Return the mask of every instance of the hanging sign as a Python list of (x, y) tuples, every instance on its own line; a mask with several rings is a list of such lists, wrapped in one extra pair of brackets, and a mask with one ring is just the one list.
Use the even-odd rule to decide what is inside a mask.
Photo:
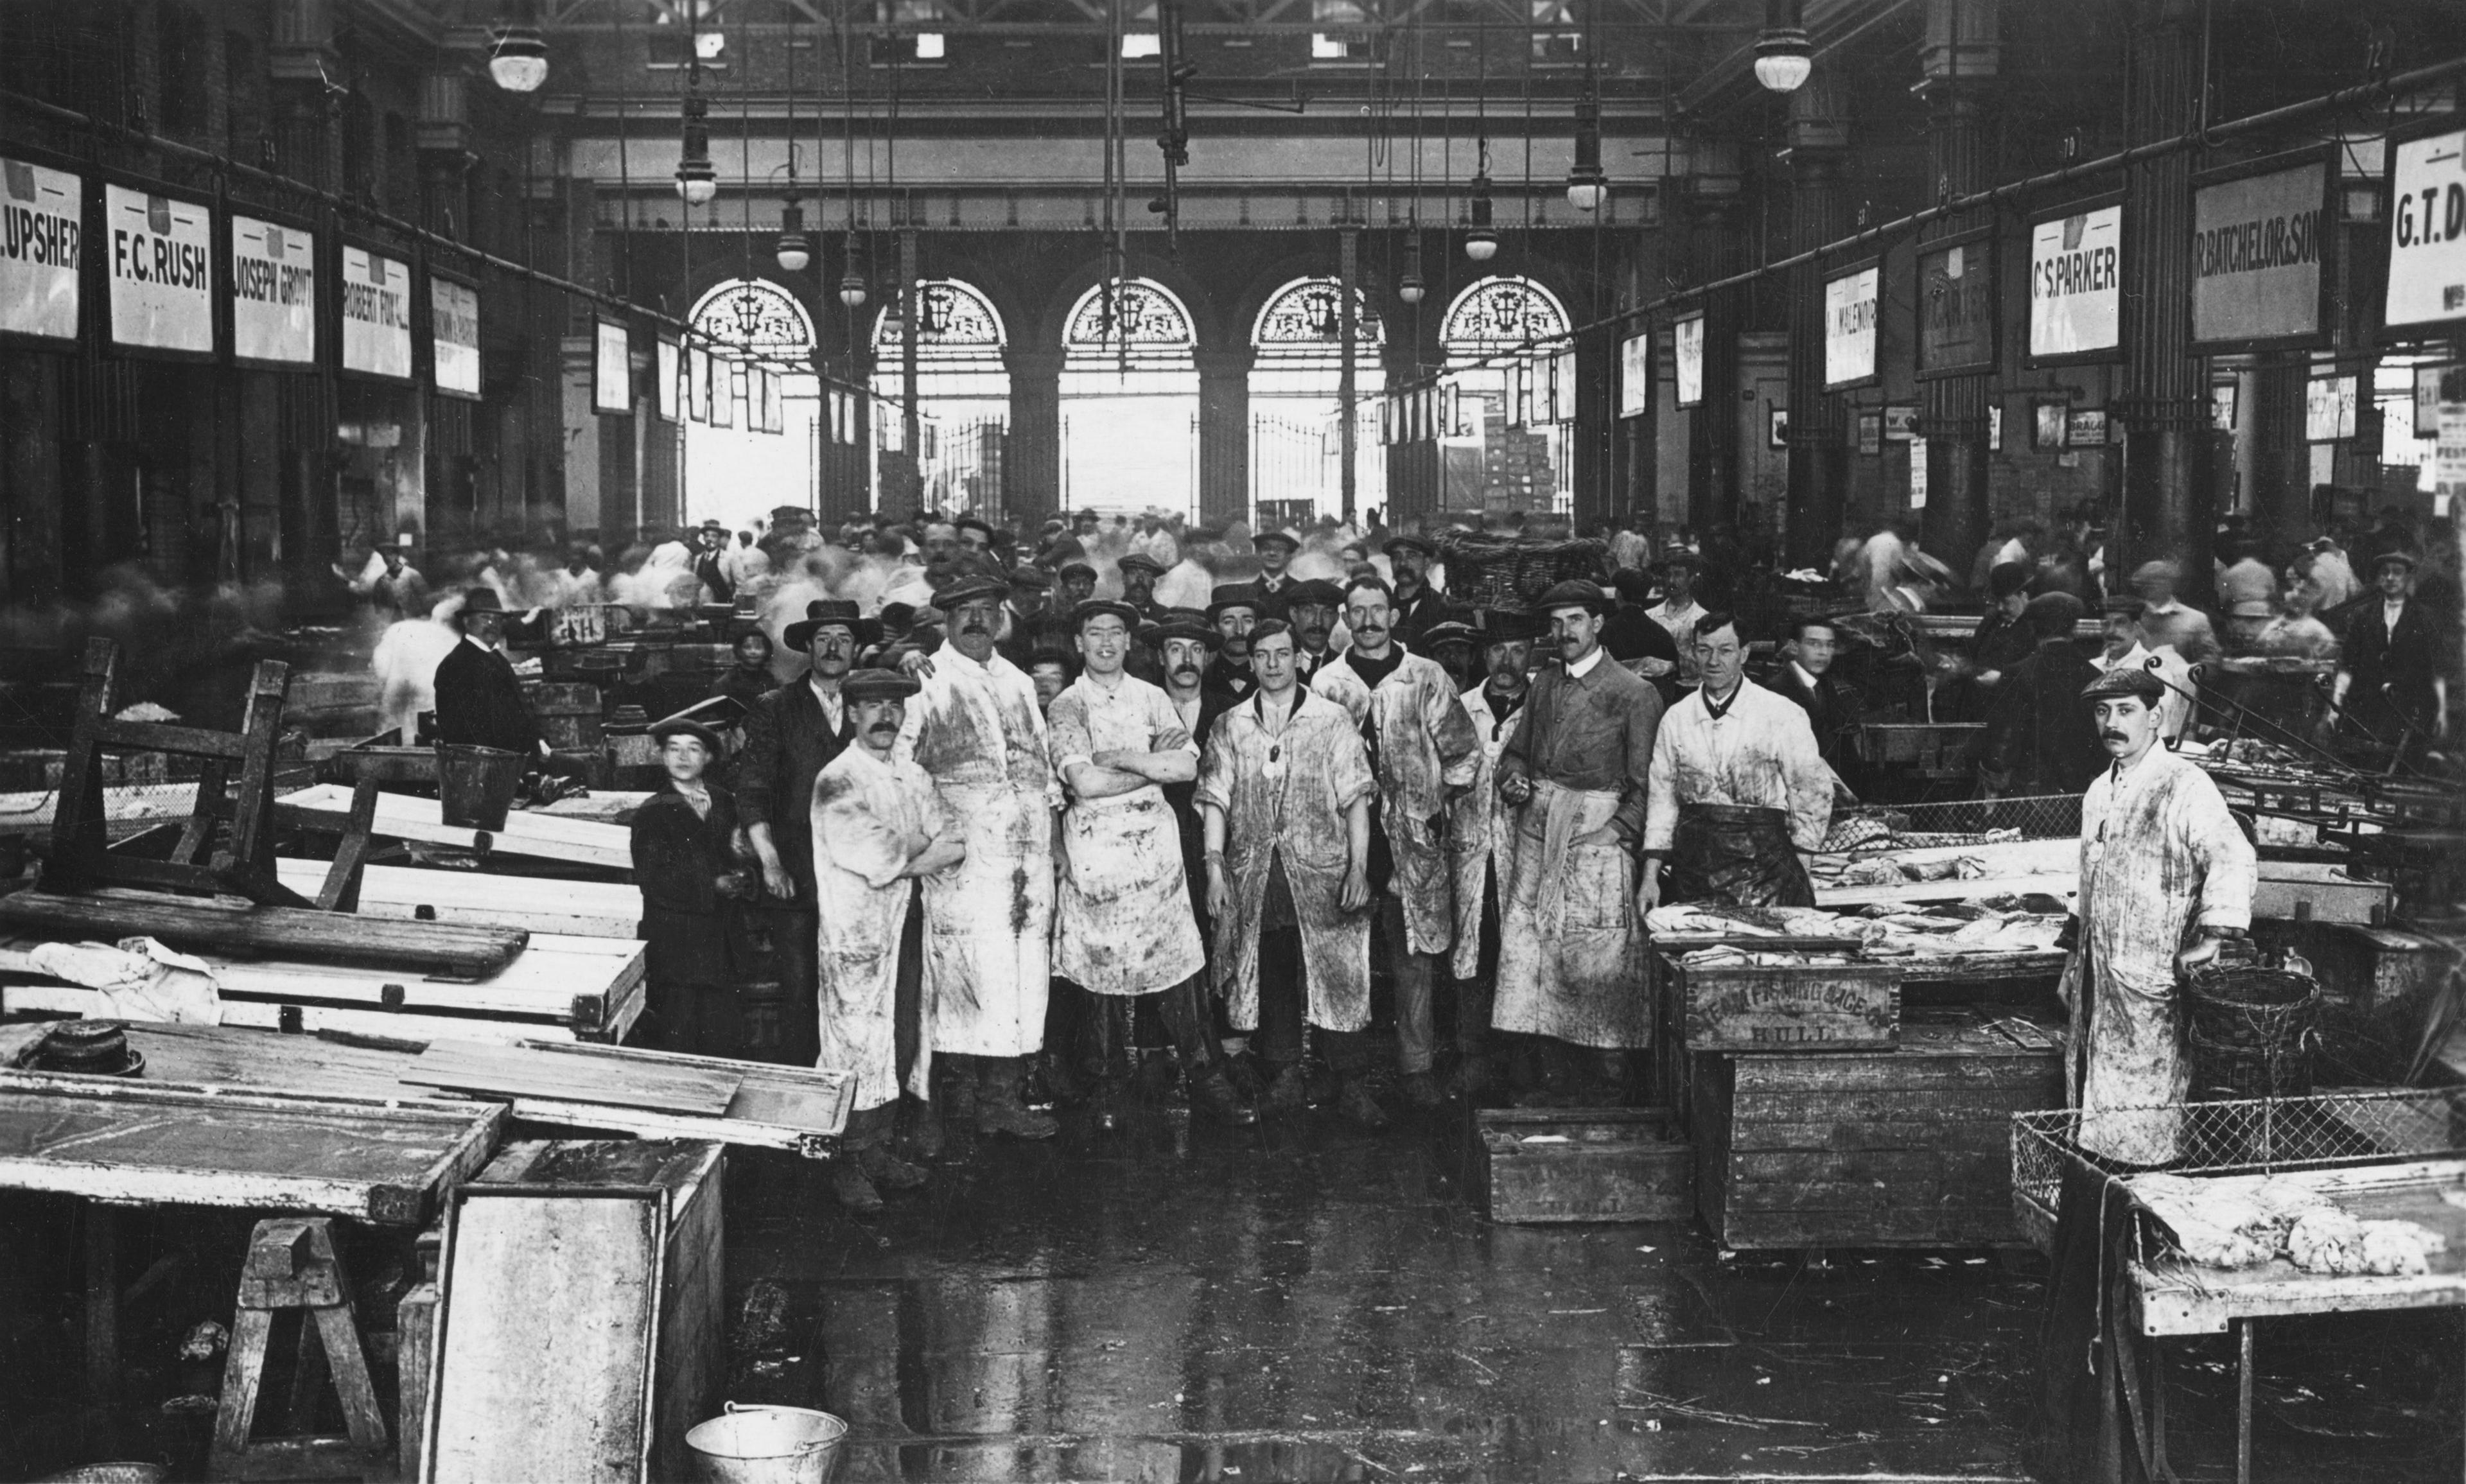
[(479, 292), (475, 286), (454, 279), (434, 275), (430, 279), (431, 335), (435, 387), (439, 393), (476, 399), (482, 393)]
[(108, 273), (111, 343), (120, 348), (211, 356), (215, 349), (211, 262), (212, 213), (206, 205), (107, 182), (104, 188), (104, 231), (109, 249)]
[(630, 415), (633, 410), (629, 332), (626, 326), (604, 320), (594, 321), (594, 412), (610, 415)]
[(2445, 402), (2438, 408), (2437, 439), (2434, 452), (2434, 516), (2445, 519), (2452, 519), (2457, 496), (2466, 495), (2466, 402)]
[(710, 354), (706, 347), (696, 344), (687, 347), (684, 376), (688, 416), (697, 421), (708, 422), (710, 418)]
[(232, 353), (236, 362), (288, 367), (312, 366), (317, 358), (316, 289), (317, 241), (309, 231), (236, 213), (230, 219), (226, 276), (232, 309)]
[(733, 368), (730, 361), (722, 355), (712, 354), (705, 359), (706, 388), (705, 397), (709, 424), (716, 428), (733, 427), (736, 397)]
[(1984, 231), (1923, 245), (1917, 253), (1917, 329), (1916, 340), (1916, 375), (1920, 381), (1965, 374), (1991, 373), (1996, 368), (1995, 320), (1997, 307), (1992, 233)]
[(407, 381), (413, 377), (413, 334), (410, 307), (411, 268), (407, 261), (346, 243), (341, 254), (342, 269), (339, 288), (341, 368), (345, 371)]
[(2410, 333), (2466, 323), (2466, 130), (2453, 129), (2391, 145), (2389, 185), (2390, 247), (2384, 316), (2388, 331)]
[(784, 410), (783, 384), (780, 372), (775, 368), (764, 367), (759, 369), (759, 430), (767, 435), (784, 433)]
[(1551, 381), (1552, 389), (1552, 420), (1560, 423), (1572, 423), (1578, 419), (1578, 389), (1577, 352), (1572, 345), (1558, 351), (1554, 358)]
[(1680, 409), (1693, 408), (1703, 401), (1704, 342), (1706, 320), (1704, 314), (1698, 313), (1673, 321), (1672, 341), (1675, 404)]
[(2358, 377), (2353, 374), (2310, 378), (2306, 384), (2306, 441), (2323, 443), (2356, 437)]
[(2215, 351), (2239, 351), (2325, 344), (2327, 332), (2327, 259), (2334, 241), (2336, 173), (2328, 154), (2316, 151), (2289, 168), (2283, 159), (2205, 174), (2193, 190), (2191, 341), (2196, 348)]
[(1873, 382), (1876, 378), (1877, 324), (1880, 279), (1880, 266), (1872, 263), (1826, 281), (1824, 287), (1824, 386), (1827, 391)]
[(680, 343), (671, 337), (660, 336), (655, 341), (655, 376), (658, 417), (673, 423), (681, 419), (680, 402), (681, 350)]
[(1929, 476), (1926, 439), (1922, 438), (1912, 438), (1908, 451), (1910, 462), (1909, 480), (1910, 506), (1914, 509), (1923, 509), (1927, 505)]
[(2029, 355), (2032, 365), (2109, 358), (2120, 348), (2120, 286), (2121, 204), (2113, 204), (2037, 221), (2032, 227), (2030, 251)]
[(1648, 332), (1637, 332), (1622, 340), (1620, 350), (1620, 393), (1619, 416), (1623, 418), (1647, 415), (1651, 409), (1651, 347)]
[(2442, 403), (2466, 401), (2466, 368), (2455, 366), (2425, 366), (2414, 369), (2412, 432), (2417, 438), (2432, 439), (2437, 437), (2439, 413)]
[(0, 333), (73, 342), (78, 333), (84, 208), (83, 181), (76, 174), (0, 156)]

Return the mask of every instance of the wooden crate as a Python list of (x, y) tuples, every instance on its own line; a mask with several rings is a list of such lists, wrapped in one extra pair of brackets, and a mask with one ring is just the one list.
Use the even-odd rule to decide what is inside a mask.
[(2374, 925), (2388, 920), (2394, 890), (2390, 884), (2359, 878), (2340, 865), (2313, 862), (2268, 861), (2261, 863), (2252, 904), (2253, 918)]
[(1471, 1158), (1478, 1199), (1491, 1220), (1505, 1223), (1615, 1222), (1686, 1220), (1693, 1208), (1693, 1151), (1675, 1134), (1669, 1110), (1642, 1109), (1473, 1110)]
[(2059, 1052), (2051, 1031), (2009, 1035), (1974, 1011), (1906, 1023), (1898, 1049), (1805, 1054), (1716, 1053), (1695, 1056), (1691, 1072), (1698, 1205), (1708, 1229), (1727, 1248), (1774, 1248), (2017, 1245), (2024, 1240), (2011, 1213), (2008, 1117), (2013, 1112), (2059, 1106), (2062, 1096)]
[(1898, 965), (1879, 963), (1799, 967), (1735, 964), (1692, 969), (1676, 956), (1665, 956), (1666, 979), (1679, 999), (1686, 1047), (1692, 1051), (1774, 1051), (1891, 1047), (1897, 1039), (1902, 971)]

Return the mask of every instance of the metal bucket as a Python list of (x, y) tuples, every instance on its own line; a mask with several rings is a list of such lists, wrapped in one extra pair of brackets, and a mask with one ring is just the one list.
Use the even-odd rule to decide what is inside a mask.
[(765, 1405), (743, 1406), (725, 1403), (724, 1415), (696, 1425), (684, 1435), (697, 1478), (705, 1484), (827, 1484), (835, 1472), (849, 1424), (834, 1415), (808, 1408)]
[(438, 744), (437, 748), (442, 821), (445, 825), (493, 831), (504, 829), (526, 762), (519, 753), (476, 746)]

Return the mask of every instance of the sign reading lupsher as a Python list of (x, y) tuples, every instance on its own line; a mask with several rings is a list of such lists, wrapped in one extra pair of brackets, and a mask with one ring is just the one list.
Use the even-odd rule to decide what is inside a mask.
[(82, 181), (76, 174), (0, 157), (0, 332), (72, 341), (78, 333), (83, 221)]
[(340, 301), (342, 371), (406, 380), (414, 375), (410, 263), (347, 244), (343, 247)]
[(103, 224), (106, 236), (111, 342), (121, 348), (210, 355), (215, 350), (212, 264), (212, 213), (208, 206), (114, 184), (105, 184)]
[(2106, 357), (2120, 348), (2120, 259), (2122, 206), (2116, 204), (2041, 220), (2033, 225), (2030, 243), (2029, 354), (2035, 361)]
[(2384, 319), (2389, 330), (2411, 329), (2466, 322), (2466, 130), (2453, 130), (2393, 145), (2390, 174), (2390, 254)]
[(317, 359), (316, 293), (317, 244), (312, 233), (236, 214), (231, 219), (229, 279), (233, 311), (233, 354), (241, 361), (312, 366)]

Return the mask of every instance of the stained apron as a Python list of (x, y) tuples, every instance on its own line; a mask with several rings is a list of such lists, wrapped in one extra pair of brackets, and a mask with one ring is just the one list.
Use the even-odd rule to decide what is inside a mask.
[(1787, 812), (1775, 808), (1706, 803), (1683, 803), (1672, 839), (1666, 901), (1760, 907), (1813, 907), (1815, 900), (1812, 885), (1791, 841)]
[(925, 967), (930, 1044), (934, 1052), (1007, 1058), (1031, 1054), (1041, 1047), (1050, 975), (1049, 942), (1053, 895), (1051, 816), (1045, 795), (1002, 785), (942, 785), (938, 789), (946, 808), (965, 825), (965, 860), (925, 879), (927, 934)]
[(1608, 823), (1620, 804), (1620, 792), (1574, 790), (1541, 779), (1515, 823), (1512, 860), (1504, 864), (1493, 1028), (1552, 1037), (1599, 1048), (1642, 1047), (1651, 1044), (1652, 1018), (1644, 971), (1644, 937), (1634, 906), (1635, 859), (1624, 844), (1576, 846), (1576, 838)]
[(1066, 866), (1058, 875), (1056, 975), (1095, 994), (1132, 997), (1166, 989), (1199, 972), (1205, 962), (1185, 878), (1178, 824), (1161, 791), (1152, 785), (1119, 797), (1073, 803), (1061, 820)]

